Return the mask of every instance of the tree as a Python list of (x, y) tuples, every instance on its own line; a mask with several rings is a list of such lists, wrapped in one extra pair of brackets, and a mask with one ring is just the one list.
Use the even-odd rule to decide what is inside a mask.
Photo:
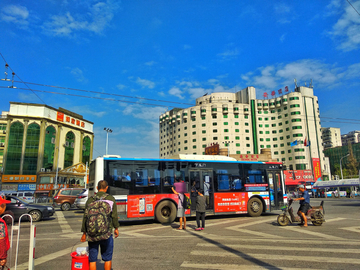
[(351, 177), (357, 175), (358, 175), (358, 165), (359, 165), (356, 159), (353, 154), (352, 145), (351, 143), (348, 143), (349, 157), (348, 156), (346, 165), (347, 171), (347, 175)]

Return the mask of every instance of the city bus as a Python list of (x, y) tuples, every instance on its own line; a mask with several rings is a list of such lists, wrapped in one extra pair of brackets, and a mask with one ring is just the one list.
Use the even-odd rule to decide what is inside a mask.
[(279, 209), (287, 202), (281, 162), (260, 162), (238, 161), (232, 158), (220, 156), (180, 155), (178, 159), (121, 158), (120, 156), (105, 156), (96, 158), (90, 163), (89, 182), (89, 197), (97, 192), (97, 183), (101, 180), (105, 180), (109, 183), (108, 193), (116, 198), (119, 220), (131, 220), (154, 219), (161, 223), (170, 223), (175, 221), (178, 201), (178, 196), (171, 190), (177, 180), (185, 183), (187, 191), (185, 194), (192, 200), (191, 208), (185, 211), (185, 216), (196, 216), (195, 210), (196, 192), (191, 192), (192, 187), (203, 190), (208, 200), (206, 215), (243, 214), (247, 214), (254, 217), (259, 216), (263, 213)]

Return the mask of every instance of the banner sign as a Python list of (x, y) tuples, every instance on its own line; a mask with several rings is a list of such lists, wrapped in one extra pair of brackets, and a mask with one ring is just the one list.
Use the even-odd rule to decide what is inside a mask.
[(36, 189), (36, 184), (19, 184), (18, 187), (18, 191), (35, 191)]
[(314, 177), (315, 181), (320, 180), (321, 180), (321, 176), (320, 159), (318, 158), (313, 158), (312, 161), (313, 159), (313, 163)]
[(285, 185), (288, 186), (295, 186), (301, 184), (305, 184), (309, 182), (314, 182), (313, 176), (311, 170), (284, 170), (285, 181)]
[(3, 175), (2, 178), (2, 182), (14, 182), (12, 183), (21, 182), (31, 182), (36, 183), (36, 175)]

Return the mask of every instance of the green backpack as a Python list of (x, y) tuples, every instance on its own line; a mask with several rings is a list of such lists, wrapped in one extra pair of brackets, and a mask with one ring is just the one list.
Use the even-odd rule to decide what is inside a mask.
[(85, 215), (87, 216), (86, 223), (86, 228), (88, 239), (88, 241), (93, 242), (108, 239), (112, 233), (110, 229), (111, 223), (111, 215), (112, 209), (110, 205), (104, 199), (109, 194), (105, 194), (100, 198), (96, 196), (97, 195), (93, 196), (94, 201), (89, 204), (85, 211)]
[(191, 199), (184, 194), (184, 199), (182, 203), (184, 209), (190, 209), (191, 207)]

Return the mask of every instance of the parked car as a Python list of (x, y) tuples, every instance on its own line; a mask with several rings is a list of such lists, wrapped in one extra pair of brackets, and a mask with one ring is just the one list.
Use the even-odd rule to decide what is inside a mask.
[[(36, 222), (46, 218), (48, 218), (54, 215), (55, 211), (53, 207), (51, 206), (47, 206), (41, 205), (31, 204), (27, 201), (22, 199), (15, 196), (8, 195), (7, 194), (6, 199), (11, 201), (12, 202), (6, 205), (6, 210), (3, 214), (9, 214), (13, 217), (15, 221), (18, 220), (21, 215), (26, 213), (27, 214), (31, 215), (32, 219), (32, 221)], [(7, 219), (6, 222), (9, 222), (9, 219)]]
[(60, 206), (60, 207), (62, 211), (68, 211), (74, 204), (75, 200), (77, 197), (77, 195), (85, 191), (87, 189), (81, 188), (61, 188), (56, 194), (53, 199), (53, 206), (56, 207)]
[(88, 197), (88, 190), (86, 189), (85, 191), (79, 194), (78, 195), (76, 199), (75, 198), (75, 203), (76, 207), (83, 210), (85, 209), (85, 205), (87, 201)]

